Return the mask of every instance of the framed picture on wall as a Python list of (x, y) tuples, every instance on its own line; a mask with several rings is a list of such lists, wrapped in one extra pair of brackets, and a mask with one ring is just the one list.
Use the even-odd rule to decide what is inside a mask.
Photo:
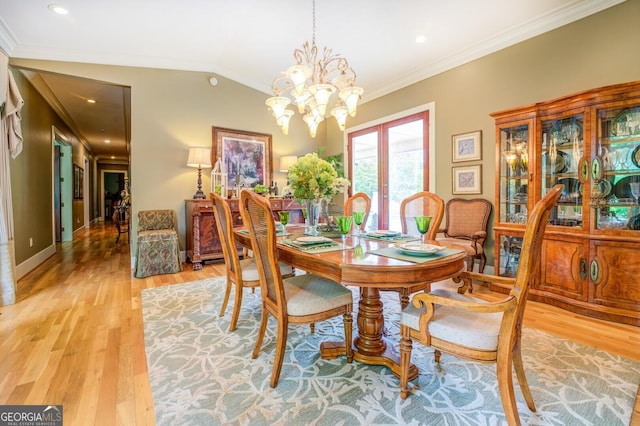
[(452, 168), (453, 174), (453, 194), (481, 194), (482, 190), (481, 179), (481, 165), (472, 165), (474, 166), (454, 167)]
[(74, 176), (74, 199), (83, 199), (83, 190), (84, 170), (80, 167), (74, 163), (73, 168)]
[(452, 137), (452, 149), (453, 155), (452, 162), (459, 162), (477, 160), (481, 160), (481, 142), (482, 136), (481, 129), (477, 131), (454, 135)]
[(225, 170), (229, 187), (235, 186), (252, 188), (259, 184), (270, 186), (272, 178), (272, 135), (215, 127), (215, 125), (212, 129), (212, 165), (215, 165), (217, 160), (221, 160)]

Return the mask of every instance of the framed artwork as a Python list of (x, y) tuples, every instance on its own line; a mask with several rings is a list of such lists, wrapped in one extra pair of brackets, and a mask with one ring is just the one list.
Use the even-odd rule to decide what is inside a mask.
[(482, 135), (481, 130), (477, 131), (455, 135), (452, 136), (453, 148), (452, 146), (453, 157), (452, 162), (459, 162), (477, 160), (481, 160), (481, 154), (482, 150), (481, 143)]
[(453, 174), (453, 194), (482, 194), (481, 173), (481, 165), (472, 165), (474, 166), (454, 167), (452, 168)]
[(270, 186), (272, 178), (272, 139), (272, 135), (215, 127), (212, 128), (212, 165), (216, 165), (216, 160), (221, 159), (227, 178), (227, 183), (230, 188), (235, 186), (252, 188), (259, 184)]
[(83, 199), (83, 192), (84, 170), (76, 164), (73, 165), (74, 177), (74, 199)]

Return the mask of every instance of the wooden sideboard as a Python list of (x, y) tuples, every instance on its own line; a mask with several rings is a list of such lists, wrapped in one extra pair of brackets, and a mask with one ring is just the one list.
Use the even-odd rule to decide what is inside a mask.
[[(186, 232), (186, 253), (187, 261), (193, 264), (193, 270), (200, 270), (204, 262), (223, 259), (222, 247), (217, 232), (212, 203), (210, 199), (186, 199), (185, 204)], [(290, 211), (290, 223), (304, 223), (302, 211), (303, 206), (292, 199), (272, 198), (270, 202), (272, 210), (276, 215), (278, 211), (285, 210)], [(239, 209), (239, 199), (228, 199), (234, 227), (239, 227), (243, 225)], [(240, 253), (242, 248), (238, 247)]]

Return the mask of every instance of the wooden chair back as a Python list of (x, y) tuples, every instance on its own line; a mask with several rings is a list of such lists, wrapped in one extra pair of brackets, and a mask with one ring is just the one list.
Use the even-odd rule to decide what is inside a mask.
[(479, 259), (479, 272), (483, 273), (486, 262), (486, 257), (484, 246), (487, 236), (488, 224), (492, 209), (492, 204), (487, 200), (481, 198), (469, 199), (454, 198), (447, 201), (445, 208), (445, 227), (441, 231), (444, 235), (443, 240), (463, 246), (468, 253), (467, 263), (467, 270), (472, 271), (475, 259)]
[(557, 184), (540, 200), (536, 204), (529, 215), (523, 239), (519, 263), (514, 282), (510, 295), (518, 299), (514, 321), (510, 324), (508, 318), (504, 318), (500, 333), (500, 337), (509, 330), (516, 330), (510, 335), (511, 348), (520, 340), (521, 325), (530, 284), (534, 281), (534, 277), (542, 256), (542, 244), (546, 228), (551, 211), (562, 194), (563, 184)]
[(228, 277), (232, 278), (234, 282), (241, 282), (241, 277), (242, 271), (233, 233), (232, 213), (228, 204), (221, 196), (214, 192), (210, 192), (210, 196), (213, 206), (213, 212), (219, 239), (222, 247), (223, 256)]
[(485, 231), (485, 236), (477, 239), (478, 245), (483, 245), (486, 239), (486, 233), (489, 219), (492, 209), (492, 205), (488, 200), (480, 198), (470, 199), (453, 198), (447, 201), (445, 208), (445, 227), (443, 231), (446, 237), (468, 239), (478, 231)]
[(347, 198), (344, 203), (344, 207), (343, 211), (345, 216), (349, 216), (352, 215), (353, 211), (364, 211), (364, 218), (362, 223), (360, 226), (360, 231), (364, 230), (367, 222), (370, 211), (371, 205), (371, 199), (367, 194), (362, 192), (358, 192)]
[(428, 230), (425, 236), (425, 240), (435, 240), (438, 231), (444, 215), (444, 200), (432, 192), (426, 191), (421, 191), (406, 198), (401, 202), (400, 211), (400, 216), (402, 228), (402, 232), (406, 234), (419, 235), (415, 222), (413, 218), (417, 216), (433, 216)]
[(259, 273), (261, 293), (264, 308), (271, 312), (279, 320), (287, 317), (287, 306), (279, 264), (277, 248), (275, 223), (269, 202), (265, 197), (248, 190), (242, 190), (240, 198), (240, 210), (244, 224), (249, 230), (252, 247)]

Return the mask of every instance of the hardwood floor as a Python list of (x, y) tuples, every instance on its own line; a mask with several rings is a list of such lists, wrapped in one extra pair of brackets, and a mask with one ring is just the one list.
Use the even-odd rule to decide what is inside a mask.
[[(140, 293), (142, 289), (192, 281), (225, 273), (222, 264), (206, 264), (202, 270), (194, 272), (188, 263), (181, 273), (137, 279), (131, 276), (129, 245), (124, 234), (117, 245), (115, 225), (108, 223), (77, 232), (74, 241), (58, 244), (57, 254), (19, 281), (17, 304), (0, 308), (0, 404), (62, 404), (64, 408), (64, 423), (68, 425), (151, 425), (155, 423), (144, 348)], [(640, 328), (587, 318), (534, 302), (529, 302), (525, 314), (525, 325), (635, 360), (640, 362)], [(476, 295), (492, 300), (503, 296), (481, 287), (475, 290)], [(640, 425), (640, 404), (637, 400), (632, 424)]]

